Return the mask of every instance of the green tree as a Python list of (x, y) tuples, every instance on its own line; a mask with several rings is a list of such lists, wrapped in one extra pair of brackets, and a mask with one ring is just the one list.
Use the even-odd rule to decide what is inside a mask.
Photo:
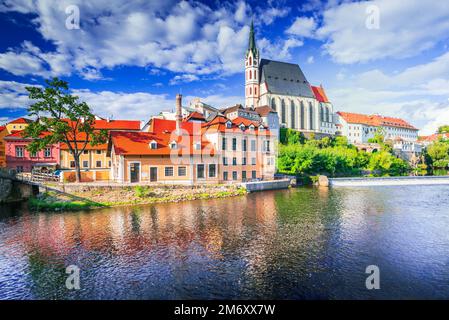
[(427, 149), (427, 154), (430, 158), (432, 167), (437, 168), (444, 168), (448, 166), (449, 158), (449, 143), (447, 142), (441, 141), (437, 141), (430, 145)]
[(385, 140), (385, 129), (382, 127), (378, 127), (375, 133), (373, 138), (369, 138), (368, 141), (370, 143), (374, 143), (383, 144)]
[(449, 125), (442, 125), (444, 126), (440, 126), (438, 129), (438, 133), (449, 133)]
[(35, 152), (41, 150), (50, 145), (62, 142), (67, 144), (70, 152), (73, 156), (75, 162), (76, 178), (77, 183), (81, 180), (80, 165), (80, 156), (88, 145), (94, 146), (103, 143), (107, 142), (107, 133), (103, 130), (95, 130), (93, 126), (95, 121), (95, 117), (87, 103), (78, 101), (79, 98), (70, 94), (68, 83), (57, 78), (50, 80), (46, 80), (46, 87), (25, 87), (29, 94), (29, 98), (37, 101), (28, 108), (29, 116), (37, 118), (25, 130), (25, 136), (34, 138), (33, 142), (28, 145), (27, 149), (31, 152)]

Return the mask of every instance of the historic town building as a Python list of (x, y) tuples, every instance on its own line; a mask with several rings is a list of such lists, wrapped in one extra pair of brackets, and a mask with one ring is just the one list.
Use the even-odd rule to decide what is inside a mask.
[(251, 24), (248, 47), (245, 57), (245, 107), (249, 109), (256, 109), (257, 107), (268, 106), (279, 114), (279, 124), (284, 127), (290, 128), (309, 133), (321, 133), (331, 135), (335, 133), (335, 125), (334, 120), (333, 107), (326, 95), (322, 86), (318, 87), (311, 86), (298, 64), (276, 61), (260, 58), (256, 44), (253, 24)]
[(402, 119), (377, 115), (368, 115), (344, 112), (337, 112), (338, 130), (340, 134), (348, 138), (348, 141), (355, 144), (360, 143), (368, 143), (370, 138), (374, 138), (375, 134), (380, 131), (386, 140), (394, 140), (399, 138), (405, 141), (416, 142), (418, 138), (418, 129)]
[[(221, 114), (210, 114), (206, 120), (202, 114), (197, 111), (192, 112), (188, 117), (182, 117), (182, 104), (181, 95), (177, 95), (175, 120), (165, 119), (154, 117), (145, 125), (141, 132), (112, 132), (108, 153), (111, 158), (111, 179), (118, 182), (147, 182), (177, 184), (222, 183), (274, 178), (276, 159), (276, 144), (277, 136), (270, 131), (259, 119), (253, 120), (237, 116), (230, 119)], [(265, 109), (264, 117), (268, 116), (269, 111)]]

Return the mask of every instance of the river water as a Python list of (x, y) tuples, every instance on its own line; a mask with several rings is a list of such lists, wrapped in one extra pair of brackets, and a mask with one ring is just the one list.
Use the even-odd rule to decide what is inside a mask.
[[(31, 213), (24, 207), (0, 207), (0, 299), (305, 299), (366, 299), (449, 298), (449, 186), (322, 188), (304, 188), (251, 194), (242, 197), (145, 206), (112, 208), (86, 212), (50, 213)], [(368, 290), (365, 285), (366, 269), (371, 264), (380, 269), (380, 290)], [(66, 268), (70, 264), (80, 268), (80, 290), (66, 289)]]

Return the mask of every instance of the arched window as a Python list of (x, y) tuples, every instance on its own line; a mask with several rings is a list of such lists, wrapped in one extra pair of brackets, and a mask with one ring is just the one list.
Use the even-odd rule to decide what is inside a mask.
[(281, 121), (282, 123), (286, 123), (286, 113), (285, 102), (283, 98), (281, 101)]
[(253, 78), (256, 79), (256, 72), (254, 69), (253, 74)]
[(295, 118), (295, 105), (293, 99), (291, 102), (290, 109), (290, 113), (291, 117), (290, 115), (291, 123), (291, 128), (294, 129), (296, 128), (295, 123), (296, 123)]
[(250, 55), (249, 60), (249, 65), (252, 65), (252, 58)]
[(250, 96), (252, 93), (252, 88), (250, 86), (249, 91)]
[(254, 90), (254, 94), (257, 95), (257, 87), (255, 87)]
[(305, 129), (305, 109), (303, 101), (301, 101), (300, 104), (300, 127), (301, 129)]
[(252, 74), (250, 70), (248, 71), (249, 75), (249, 79), (252, 79)]
[(276, 105), (275, 98), (272, 98), (271, 101), (271, 106), (274, 111), (278, 111), (276, 109)]
[(314, 112), (313, 107), (311, 102), (309, 102), (309, 116), (310, 130), (314, 130)]

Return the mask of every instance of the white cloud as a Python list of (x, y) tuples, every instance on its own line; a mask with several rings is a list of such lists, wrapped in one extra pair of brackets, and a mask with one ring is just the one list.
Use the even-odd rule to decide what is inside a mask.
[(267, 25), (271, 25), (276, 19), (286, 17), (290, 11), (290, 8), (286, 7), (279, 7), (261, 8), (259, 7), (256, 11), (256, 15), (258, 20), (260, 20), (263, 24)]
[(294, 22), (286, 31), (287, 34), (296, 35), (296, 36), (305, 37), (313, 37), (315, 31), (317, 27), (317, 23), (313, 17), (297, 17)]
[(200, 78), (195, 75), (191, 74), (184, 74), (180, 75), (177, 75), (173, 78), (170, 80), (169, 84), (172, 85), (188, 82), (198, 81), (199, 79)]
[[(375, 0), (350, 3), (346, 2), (329, 7), (323, 12), (322, 26), (317, 30), (316, 35), (326, 42), (325, 48), (335, 61), (348, 64), (376, 60), (386, 58), (401, 58), (415, 56), (449, 38), (449, 6), (443, 1), (431, 1), (411, 0), (403, 1)], [(379, 10), (379, 29), (366, 28), (366, 21), (370, 17), (366, 10), (368, 6), (376, 6)]]
[[(175, 106), (175, 99), (170, 97), (166, 94), (154, 94), (146, 92), (136, 92), (130, 93), (126, 92), (100, 91), (96, 92), (88, 89), (72, 89), (73, 94), (79, 96), (80, 100), (87, 102), (95, 114), (102, 117), (107, 117), (111, 116), (115, 119), (125, 119), (148, 120), (150, 116), (158, 113), (163, 110), (173, 110)], [(11, 81), (0, 81), (0, 110), (7, 108), (20, 108), (24, 109), (32, 103), (28, 98), (28, 94), (24, 87), (33, 85)], [(226, 96), (219, 94), (214, 94), (201, 97), (201, 100), (213, 106), (218, 107), (230, 106), (238, 103), (242, 103), (244, 99), (242, 96)], [(187, 105), (195, 96), (186, 96), (182, 105)], [(2, 122), (0, 117), (0, 123)]]
[(5, 108), (18, 108), (16, 109), (26, 108), (30, 105), (30, 101), (28, 98), (28, 93), (25, 88), (27, 86), (37, 86), (33, 84), (28, 84), (11, 81), (6, 81), (0, 80), (0, 109)]
[(422, 129), (419, 134), (429, 134), (435, 131), (439, 125), (449, 122), (449, 53), (445, 53), (429, 62), (407, 68), (397, 73), (387, 74), (378, 69), (356, 74), (343, 83), (341, 87), (330, 89), (329, 94), (334, 103), (337, 110), (341, 110), (365, 113), (378, 113), (386, 115), (402, 117)]
[(307, 63), (309, 64), (313, 64), (314, 62), (314, 56), (309, 56), (307, 59)]
[[(243, 71), (243, 59), (248, 40), (250, 7), (242, 0), (235, 4), (225, 3), (214, 9), (195, 1), (138, 1), (116, 0), (112, 6), (107, 0), (92, 1), (70, 0), (39, 2), (31, 2), (24, 0), (6, 0), (0, 6), (0, 11), (13, 11), (38, 15), (32, 21), (44, 39), (56, 45), (55, 51), (43, 52), (26, 40), (20, 48), (12, 48), (0, 54), (0, 67), (16, 75), (35, 75), (46, 77), (53, 75), (69, 75), (76, 73), (88, 80), (103, 79), (102, 70), (124, 65), (164, 69), (177, 73), (194, 74), (198, 76), (213, 74), (232, 74)], [(77, 5), (80, 9), (80, 29), (69, 30), (65, 28), (65, 8), (69, 5)], [(262, 19), (267, 23), (287, 14), (288, 10), (275, 8), (270, 6)]]
[(294, 38), (290, 38), (283, 40), (279, 40), (273, 43), (266, 39), (267, 38), (263, 38), (259, 40), (258, 44), (261, 51), (261, 55), (265, 58), (277, 60), (289, 60), (292, 58), (291, 55), (290, 50), (294, 48), (303, 46), (304, 45), (303, 41)]

